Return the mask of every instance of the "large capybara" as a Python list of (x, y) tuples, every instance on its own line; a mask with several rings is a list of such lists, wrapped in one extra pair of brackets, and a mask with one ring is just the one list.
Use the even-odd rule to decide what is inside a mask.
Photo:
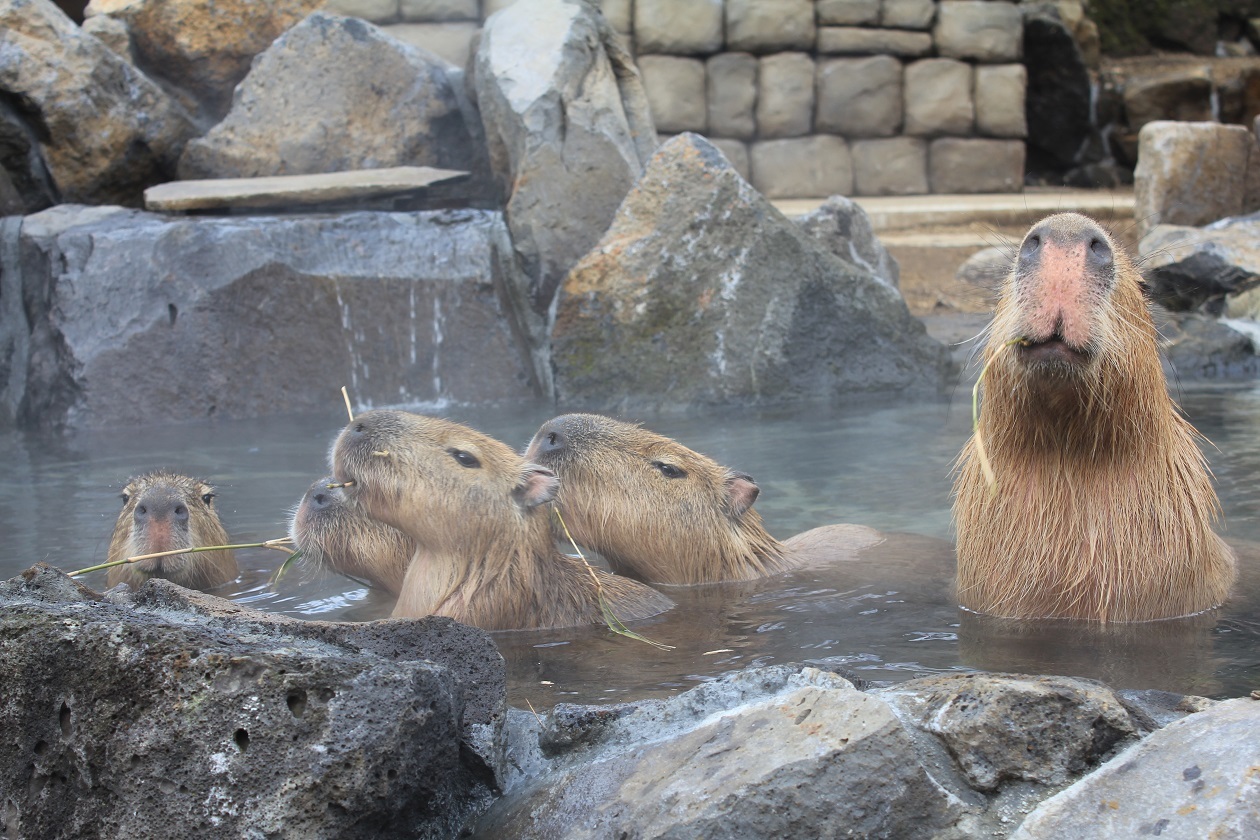
[[(157, 471), (131, 479), (122, 492), (123, 508), (116, 523), (106, 561), (113, 562), (130, 557), (181, 549), (228, 544), (228, 536), (212, 504), (215, 494), (214, 488), (203, 481), (178, 474)], [(187, 588), (206, 589), (234, 579), (240, 573), (232, 550), (218, 550), (153, 558), (108, 568), (107, 585), (111, 587), (122, 582), (136, 589), (149, 578), (164, 578)]]
[(614, 571), (654, 583), (682, 585), (751, 580), (806, 565), (835, 559), (835, 555), (869, 547), (883, 539), (876, 531), (859, 526), (839, 525), (813, 529), (781, 542), (768, 533), (753, 506), (760, 489), (749, 475), (731, 470), (673, 440), (634, 424), (599, 415), (571, 414), (551, 419), (537, 431), (524, 457), (555, 471), (561, 481), (558, 504), (574, 540), (601, 554)]
[(396, 529), (370, 518), (355, 505), (348, 503), (343, 488), (337, 486), (329, 476), (311, 485), (291, 518), (290, 537), (301, 552), (303, 560), (365, 582), (398, 596), (416, 547), (415, 542)]
[(489, 630), (552, 628), (604, 621), (598, 591), (619, 620), (628, 621), (657, 614), (672, 606), (671, 600), (641, 583), (592, 569), (582, 559), (559, 553), (552, 538), (550, 505), (558, 486), (553, 472), (527, 462), (501, 442), (457, 423), (400, 411), (375, 409), (359, 416), (342, 431), (333, 447), (333, 470), (338, 483), (344, 483), (347, 498), (369, 516), (404, 532), (417, 545), (394, 612), (396, 616), (444, 615)]
[[(963, 607), (983, 613), (1014, 618), (1064, 617), (1108, 621), (1138, 621), (1185, 616), (1223, 603), (1237, 574), (1234, 554), (1212, 529), (1220, 509), (1194, 429), (1180, 416), (1167, 391), (1158, 354), (1155, 329), (1134, 264), (1097, 223), (1079, 214), (1058, 214), (1039, 222), (1026, 234), (1005, 285), (987, 338), (983, 404), (978, 429), (960, 453), (954, 484), (958, 566), (957, 595)], [(986, 451), (991, 475), (981, 464)]]

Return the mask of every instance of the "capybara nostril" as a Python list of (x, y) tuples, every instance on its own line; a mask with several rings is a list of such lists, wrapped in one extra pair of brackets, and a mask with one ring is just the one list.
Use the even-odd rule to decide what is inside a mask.
[(183, 522), (187, 521), (188, 517), (188, 509), (184, 505), (180, 504), (175, 506), (173, 513), (176, 521)]
[(312, 506), (317, 509), (325, 509), (330, 503), (331, 499), (330, 494), (322, 492), (314, 492), (311, 497)]
[(1034, 264), (1039, 258), (1041, 250), (1042, 238), (1039, 233), (1030, 233), (1025, 239), (1021, 246), (1019, 254), (1019, 263), (1023, 266)]
[(1103, 239), (1095, 236), (1091, 239), (1087, 253), (1087, 259), (1096, 269), (1110, 269), (1114, 263), (1114, 254), (1110, 245)]
[(563, 450), (567, 444), (567, 439), (563, 432), (553, 427), (541, 433), (541, 451), (546, 452), (554, 452)]
[(137, 521), (142, 521), (148, 518), (148, 507), (140, 503), (136, 508), (134, 512), (134, 516)]

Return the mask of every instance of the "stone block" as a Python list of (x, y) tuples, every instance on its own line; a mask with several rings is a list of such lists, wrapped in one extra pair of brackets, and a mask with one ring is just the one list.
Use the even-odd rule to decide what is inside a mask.
[(919, 30), (930, 29), (936, 15), (937, 4), (932, 0), (883, 0), (881, 11), (880, 24), (885, 27)]
[(466, 67), (471, 53), (472, 44), (479, 27), (478, 23), (468, 22), (446, 22), (444, 23), (404, 23), (381, 27), (387, 34), (403, 42), (430, 52), (461, 70)]
[(753, 186), (768, 198), (811, 197), (825, 197), (833, 195), (851, 195), (853, 188), (853, 165), (848, 145), (843, 138), (829, 135), (814, 135), (800, 138), (760, 141), (752, 144), (750, 154)]
[(848, 137), (872, 137), (891, 136), (899, 131), (903, 115), (901, 62), (890, 56), (875, 56), (870, 58), (834, 59), (819, 62), (817, 72), (817, 107), (815, 123), (816, 131), (839, 134)]
[(879, 24), (881, 0), (816, 0), (816, 20), (819, 25), (837, 25), (846, 26)]
[(985, 136), (1011, 138), (1022, 138), (1027, 136), (1026, 106), (1027, 72), (1022, 64), (1001, 65), (980, 65), (975, 68), (974, 90), (976, 127), (977, 133)]
[(905, 57), (920, 57), (932, 54), (932, 36), (925, 32), (915, 32), (892, 29), (877, 29), (854, 27), (820, 27), (818, 31), (817, 51), (822, 54), (837, 55), (857, 55), (884, 54)]
[(708, 131), (711, 136), (751, 139), (756, 135), (755, 109), (757, 98), (758, 58), (747, 53), (721, 53), (712, 57), (706, 62), (707, 108)]
[(726, 42), (728, 49), (758, 53), (813, 49), (816, 41), (815, 13), (813, 0), (725, 0)]
[(1251, 133), (1245, 127), (1204, 122), (1192, 123), (1156, 121), (1145, 125), (1139, 134), (1139, 156), (1135, 174), (1135, 218), (1142, 237), (1157, 224), (1205, 225), (1222, 218), (1241, 214), (1244, 206), (1247, 168), (1253, 141)]
[(1001, 193), (1022, 191), (1024, 178), (1025, 144), (1018, 140), (972, 139), (946, 137), (933, 140), (929, 148), (929, 181), (932, 193)]
[(759, 62), (756, 119), (759, 137), (776, 138), (801, 136), (810, 133), (815, 99), (814, 81), (815, 67), (812, 58), (806, 53), (781, 53), (764, 57)]
[(399, 0), (327, 0), (321, 9), (327, 13), (359, 18), (374, 23), (388, 23), (397, 20), (399, 16)]
[(674, 133), (688, 131), (704, 132), (706, 128), (705, 65), (700, 59), (662, 55), (644, 55), (637, 60), (654, 123), (659, 132)]
[(748, 182), (751, 177), (751, 171), (749, 154), (747, 144), (736, 139), (718, 138), (710, 141), (723, 155), (738, 174)]
[(892, 137), (894, 138), (858, 140), (852, 143), (851, 150), (854, 174), (855, 194), (863, 196), (892, 195), (915, 195), (929, 193), (928, 170), (928, 146), (925, 140), (912, 137)]
[(690, 55), (695, 54), (706, 55), (721, 50), (723, 42), (723, 8), (721, 0), (634, 0), (634, 36), (640, 52), (647, 54), (657, 53)]
[(1213, 120), (1212, 94), (1213, 86), (1210, 68), (1204, 64), (1190, 67), (1179, 67), (1129, 80), (1125, 86), (1123, 95), (1126, 115), (1130, 131), (1137, 132), (1147, 123), (1158, 120), (1171, 120), (1189, 122), (1204, 122)]
[(632, 36), (633, 5), (635, 0), (594, 0), (596, 4), (614, 30), (627, 36)]
[(952, 59), (938, 58), (921, 60), (905, 66), (905, 117), (904, 130), (906, 134), (917, 136), (952, 135), (970, 135), (974, 120), (974, 108), (972, 96), (972, 83), (973, 69), (971, 65)]
[(402, 20), (409, 22), (474, 21), (478, 21), (480, 16), (479, 0), (398, 0), (399, 13)]
[(81, 28), (84, 34), (90, 35), (96, 38), (106, 45), (109, 49), (129, 63), (134, 63), (134, 58), (132, 54), (130, 33), (126, 23), (118, 18), (102, 14), (87, 18), (83, 23)]
[(933, 35), (938, 54), (943, 57), (974, 60), (981, 62), (1006, 62), (1017, 61), (1021, 58), (1023, 17), (1018, 5), (1002, 0), (947, 0), (939, 4)]

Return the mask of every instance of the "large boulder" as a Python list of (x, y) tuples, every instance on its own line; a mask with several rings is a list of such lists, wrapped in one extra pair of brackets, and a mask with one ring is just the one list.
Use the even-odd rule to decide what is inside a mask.
[(234, 88), (249, 72), (251, 61), (285, 31), (323, 4), (319, 0), (128, 0), (91, 0), (85, 9), (85, 28), (107, 33), (106, 20), (122, 25), (133, 63), (151, 77), (176, 93), (184, 105), (211, 125), (223, 117), (230, 107)]
[(476, 210), (234, 218), (180, 218), (112, 208), (61, 206), (25, 219), (16, 249), (21, 257), (0, 268), (0, 301), (27, 300), (26, 368), (9, 379), (24, 382), (22, 395), (0, 394), (0, 407), (15, 406), (20, 424), (87, 426), (161, 422), (311, 409), (330, 402), (344, 383), (361, 402), (523, 400), (541, 393), (536, 374), (546, 364), (532, 355), (516, 322), (511, 245), (500, 213)]
[[(590, 4), (576, 0), (518, 0), (487, 19), (474, 61), (476, 93), (493, 168), (499, 185), (513, 242), (528, 279), (528, 295), (537, 314), (547, 313), (563, 278), (605, 231), (623, 197), (639, 177), (656, 141), (645, 92), (633, 60), (605, 18)], [(534, 340), (546, 341), (540, 326)]]
[(1252, 134), (1245, 127), (1208, 122), (1181, 122), (1161, 120), (1145, 124), (1139, 134), (1139, 156), (1135, 176), (1134, 214), (1141, 236), (1158, 224), (1203, 225), (1243, 213), (1249, 159), (1254, 142)]
[(827, 199), (814, 211), (794, 218), (793, 221), (819, 244), (842, 260), (864, 269), (880, 280), (895, 288), (899, 286), (900, 272), (898, 263), (876, 236), (869, 217), (859, 204), (843, 196), (836, 195)]
[(349, 624), (303, 621), (247, 609), (155, 578), (133, 594), (123, 588), (99, 595), (42, 564), (0, 585), (0, 666), (6, 676), (0, 718), (7, 736), (0, 744), (0, 792), (9, 831), (24, 837), (191, 837), (298, 836), (314, 838), (451, 837), (492, 795), (501, 765), (501, 731), (505, 710), (502, 660), (486, 633), (440, 618)]
[(1229, 219), (1202, 228), (1170, 224), (1156, 225), (1139, 241), (1138, 251), (1146, 282), (1152, 298), (1170, 311), (1201, 310), (1218, 315), (1224, 311), (1228, 297), (1244, 292), (1260, 284), (1260, 215)]
[(449, 71), (443, 60), (391, 38), (381, 30), (358, 19), (314, 13), (286, 33), (259, 56), (248, 76), (241, 82), (229, 115), (204, 136), (188, 144), (178, 168), (183, 179), (309, 174), (410, 165), (469, 171), (476, 169), (478, 153), (461, 108), (461, 74)]
[[(195, 130), (188, 114), (152, 81), (94, 37), (86, 35), (50, 0), (0, 0), (0, 100), (20, 105), (0, 116), (0, 161), (27, 211), (38, 209), (47, 188), (39, 183), (41, 170), (49, 173), (57, 201), (139, 205), (143, 188), (170, 178), (182, 149)], [(3, 141), (5, 137), (37, 138), (40, 163), (30, 163), (30, 152)]]
[(684, 133), (662, 146), (622, 205), (606, 235), (566, 278), (558, 303), (552, 346), (558, 396), (565, 403), (613, 409), (631, 405), (660, 406), (838, 397), (856, 390), (936, 389), (949, 367), (945, 348), (927, 336), (922, 324), (912, 317), (899, 293), (887, 282), (829, 252), (781, 214), (734, 171), (717, 149), (701, 137)]

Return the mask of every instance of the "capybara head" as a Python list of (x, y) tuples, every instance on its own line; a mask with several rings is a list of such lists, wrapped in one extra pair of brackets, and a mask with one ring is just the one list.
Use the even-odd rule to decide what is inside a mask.
[(551, 419), (540, 428), (528, 447), (526, 458), (554, 470), (561, 480), (558, 503), (573, 539), (603, 555), (615, 571), (658, 583), (684, 584), (752, 579), (781, 569), (782, 549), (764, 529), (753, 506), (760, 489), (749, 475), (731, 470), (673, 440), (633, 424), (598, 415), (572, 414)]
[(294, 512), (290, 524), (290, 536), (306, 562), (373, 584), (397, 595), (415, 550), (415, 543), (395, 528), (370, 518), (355, 505), (349, 503), (342, 488), (335, 485), (331, 477), (325, 477), (313, 483)]
[(1159, 359), (1155, 329), (1134, 264), (1098, 224), (1079, 214), (1057, 214), (1037, 223), (1025, 236), (989, 329), (982, 409), (977, 430), (960, 455), (955, 481), (959, 600), (977, 612), (1020, 618), (1064, 617), (1133, 622), (1184, 615), (1221, 604), (1235, 576), (1233, 553), (1211, 529), (1219, 507), (1195, 433), (1169, 398)]
[[(130, 557), (188, 548), (228, 544), (228, 536), (213, 506), (215, 488), (203, 481), (182, 475), (159, 471), (132, 478), (122, 492), (123, 508), (116, 523), (108, 554), (108, 561), (113, 562)], [(232, 550), (224, 550), (157, 557), (110, 568), (106, 577), (109, 587), (124, 582), (135, 588), (151, 577), (164, 578), (183, 586), (202, 589), (218, 585), (236, 577), (238, 569)]]

